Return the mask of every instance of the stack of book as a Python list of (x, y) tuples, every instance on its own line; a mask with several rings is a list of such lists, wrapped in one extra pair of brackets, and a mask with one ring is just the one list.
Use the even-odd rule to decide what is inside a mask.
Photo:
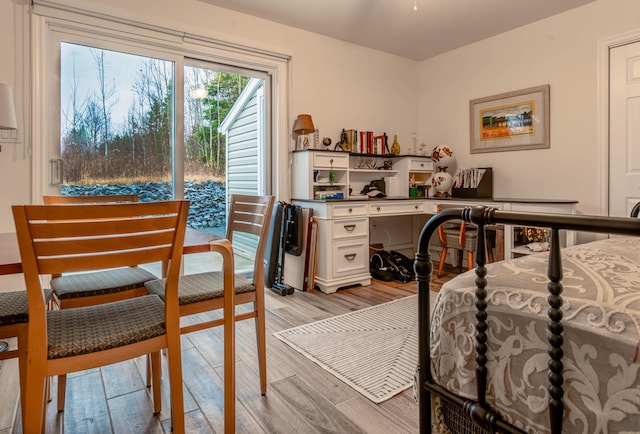
[(388, 136), (384, 133), (380, 135), (375, 135), (373, 131), (359, 131), (351, 129), (349, 130), (345, 130), (346, 136), (346, 145), (342, 148), (348, 151), (354, 153), (377, 155), (382, 155), (389, 154), (388, 141)]

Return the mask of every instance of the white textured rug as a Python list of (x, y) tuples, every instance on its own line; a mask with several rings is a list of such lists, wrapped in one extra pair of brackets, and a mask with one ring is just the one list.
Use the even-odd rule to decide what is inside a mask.
[(374, 402), (379, 403), (411, 387), (418, 356), (417, 304), (419, 298), (415, 295), (349, 313), (274, 333), (276, 337), (325, 369)]

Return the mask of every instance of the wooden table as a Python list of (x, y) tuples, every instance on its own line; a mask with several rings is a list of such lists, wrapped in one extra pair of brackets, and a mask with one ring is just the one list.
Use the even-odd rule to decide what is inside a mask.
[[(16, 233), (0, 233), (0, 275), (13, 274), (17, 274), (22, 273), (22, 266)], [(187, 254), (205, 252), (210, 250), (210, 242), (220, 240), (220, 236), (215, 235), (187, 227), (185, 234), (185, 239), (183, 247), (183, 254)]]

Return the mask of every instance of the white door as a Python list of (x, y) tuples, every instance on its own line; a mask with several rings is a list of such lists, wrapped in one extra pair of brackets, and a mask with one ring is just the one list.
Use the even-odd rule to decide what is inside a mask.
[(610, 49), (610, 90), (609, 94), (610, 118), (609, 132), (610, 136), (609, 151), (609, 216), (628, 216), (634, 205), (640, 201), (640, 42), (636, 42)]

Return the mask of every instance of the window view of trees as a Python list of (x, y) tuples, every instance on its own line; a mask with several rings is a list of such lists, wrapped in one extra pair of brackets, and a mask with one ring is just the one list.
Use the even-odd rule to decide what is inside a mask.
[[(167, 61), (71, 44), (62, 44), (61, 131), (61, 153), (65, 170), (64, 183), (69, 184), (90, 184), (103, 182), (129, 183), (170, 180), (172, 164), (172, 151), (174, 64)], [(243, 76), (188, 66), (185, 70), (185, 102), (184, 106), (185, 144), (185, 178), (198, 177), (224, 177), (225, 165), (225, 139), (218, 131), (219, 126), (237, 99), (249, 79)]]
[(205, 173), (210, 173), (217, 177), (225, 174), (225, 137), (217, 130), (237, 100), (248, 81), (248, 77), (200, 68), (192, 67), (185, 67), (185, 160), (187, 177), (196, 176), (205, 168)]
[(182, 171), (185, 181), (185, 197), (192, 202), (189, 225), (196, 228), (225, 227), (225, 207), (225, 138), (218, 129), (250, 79), (241, 75), (188, 66), (184, 68), (184, 113), (174, 113), (175, 63), (168, 61), (63, 42), (61, 46), (61, 127), (60, 151), (64, 169), (62, 195), (138, 193), (141, 201), (168, 199), (172, 197), (173, 150), (174, 118), (184, 122), (184, 167)]

